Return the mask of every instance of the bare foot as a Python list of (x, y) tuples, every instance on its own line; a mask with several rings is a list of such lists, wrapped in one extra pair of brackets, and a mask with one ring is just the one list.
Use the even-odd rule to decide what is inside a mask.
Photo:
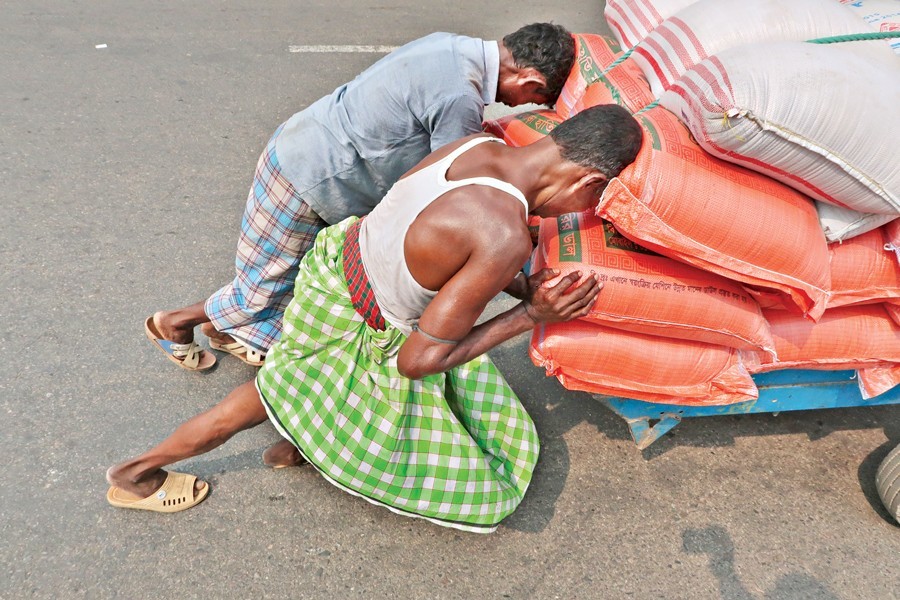
[[(135, 500), (146, 498), (150, 496), (162, 487), (167, 477), (166, 471), (160, 469), (139, 477), (134, 474), (126, 462), (109, 468), (106, 474), (106, 479), (109, 484), (122, 490), (128, 494), (133, 495)], [(195, 496), (206, 487), (207, 483), (198, 479), (195, 483), (194, 488)]]
[(236, 340), (231, 336), (227, 334), (219, 332), (211, 323), (209, 322), (201, 324), (201, 332), (210, 339), (219, 344), (227, 344), (234, 343)]
[(305, 461), (296, 447), (289, 440), (281, 440), (263, 452), (263, 461), (265, 465), (274, 468), (279, 468), (297, 466), (302, 465)]
[(164, 339), (173, 342), (183, 344), (192, 342), (194, 338), (193, 325), (185, 321), (179, 317), (180, 310), (172, 311), (159, 311), (153, 314), (153, 322), (159, 335)]

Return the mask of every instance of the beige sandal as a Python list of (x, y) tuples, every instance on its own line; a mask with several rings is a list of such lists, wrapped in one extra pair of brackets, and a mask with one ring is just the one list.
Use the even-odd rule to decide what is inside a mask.
[(216, 359), (214, 355), (201, 349), (194, 341), (186, 344), (177, 343), (163, 339), (156, 325), (155, 314), (145, 320), (145, 333), (150, 341), (172, 361), (184, 369), (192, 371), (202, 371), (210, 368), (215, 365)]
[(259, 367), (263, 365), (265, 358), (265, 354), (259, 352), (253, 349), (249, 349), (245, 346), (238, 342), (224, 343), (217, 342), (210, 337), (209, 341), (211, 349), (222, 351), (232, 355), (250, 366)]
[(210, 487), (208, 483), (200, 490), (195, 491), (196, 476), (170, 471), (163, 485), (154, 493), (144, 499), (134, 499), (133, 495), (114, 486), (110, 487), (107, 493), (107, 501), (114, 507), (135, 509), (166, 513), (170, 513), (182, 511), (197, 505), (207, 497)]

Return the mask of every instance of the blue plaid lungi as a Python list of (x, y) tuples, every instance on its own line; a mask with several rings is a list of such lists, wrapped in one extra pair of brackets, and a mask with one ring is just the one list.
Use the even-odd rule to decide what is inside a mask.
[(312, 246), (318, 232), (327, 225), (300, 196), (289, 181), (282, 175), (275, 151), (275, 142), (282, 130), (283, 125), (276, 130), (259, 160), (243, 216), (235, 263), (236, 276), (233, 281), (213, 294), (205, 303), (205, 312), (217, 330), (264, 354), (280, 338), (284, 312), (291, 299), (300, 260)]

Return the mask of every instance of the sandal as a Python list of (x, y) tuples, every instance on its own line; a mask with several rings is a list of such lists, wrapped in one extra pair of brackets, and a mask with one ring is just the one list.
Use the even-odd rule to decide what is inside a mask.
[(211, 349), (222, 351), (232, 355), (250, 366), (259, 367), (263, 365), (265, 358), (265, 354), (259, 352), (254, 349), (250, 349), (238, 342), (222, 343), (210, 338), (209, 341)]
[(166, 513), (170, 513), (182, 511), (197, 505), (207, 497), (210, 487), (208, 483), (201, 489), (195, 491), (196, 476), (187, 474), (169, 471), (165, 481), (156, 492), (143, 499), (133, 499), (132, 495), (112, 485), (107, 492), (107, 501), (114, 507), (135, 509)]
[(189, 343), (182, 344), (163, 339), (156, 326), (155, 314), (145, 320), (145, 334), (154, 344), (160, 350), (171, 360), (183, 368), (190, 371), (202, 371), (210, 368), (215, 365), (216, 359), (214, 355), (203, 350), (193, 341)]

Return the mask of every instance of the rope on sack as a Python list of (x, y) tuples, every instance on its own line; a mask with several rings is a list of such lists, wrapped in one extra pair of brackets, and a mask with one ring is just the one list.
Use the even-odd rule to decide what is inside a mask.
[(600, 73), (596, 79), (589, 83), (593, 83), (597, 81), (607, 73), (620, 64), (629, 58), (637, 46), (635, 46), (624, 52), (621, 56), (614, 61)]
[(807, 40), (807, 43), (826, 44), (855, 41), (886, 39), (896, 38), (900, 37), (900, 31), (889, 31), (885, 32), (873, 32), (849, 34), (826, 37)]
[(637, 115), (641, 114), (648, 110), (653, 108), (659, 105), (659, 99), (657, 99), (652, 102), (641, 109), (635, 113), (633, 114)]

